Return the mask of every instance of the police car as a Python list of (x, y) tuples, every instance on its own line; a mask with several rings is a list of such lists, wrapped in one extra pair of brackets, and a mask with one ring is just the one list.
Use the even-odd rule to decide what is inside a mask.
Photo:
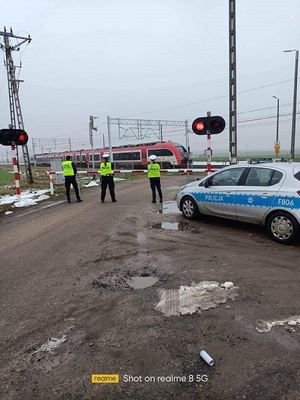
[(226, 167), (204, 178), (181, 187), (177, 195), (177, 206), (186, 218), (192, 220), (204, 214), (257, 224), (265, 225), (270, 235), (275, 241), (286, 244), (292, 242), (298, 238), (300, 226), (300, 163), (283, 163), (238, 164)]

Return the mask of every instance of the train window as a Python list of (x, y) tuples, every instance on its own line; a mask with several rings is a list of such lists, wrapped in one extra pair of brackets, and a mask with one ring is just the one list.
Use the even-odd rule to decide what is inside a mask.
[(136, 152), (122, 152), (118, 153), (114, 152), (113, 155), (114, 162), (115, 161), (126, 161), (135, 160), (139, 160), (141, 159), (140, 152), (138, 151)]
[(151, 155), (157, 155), (155, 156), (160, 157), (173, 156), (173, 152), (171, 150), (162, 148), (164, 149), (154, 149), (148, 150), (148, 158)]
[(179, 145), (176, 146), (176, 147), (182, 155), (187, 155), (187, 151), (186, 150), (183, 146)]
[[(100, 154), (94, 154), (94, 162), (95, 161), (100, 161)], [(93, 160), (93, 156), (91, 152), (90, 154), (90, 161), (92, 161)]]
[(83, 153), (79, 153), (81, 154), (76, 154), (76, 160), (77, 162), (81, 162), (85, 160), (86, 155)]

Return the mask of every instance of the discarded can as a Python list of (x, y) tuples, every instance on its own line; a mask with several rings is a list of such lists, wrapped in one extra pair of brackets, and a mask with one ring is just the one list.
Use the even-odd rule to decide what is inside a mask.
[(200, 357), (204, 359), (204, 360), (209, 366), (213, 366), (214, 365), (214, 361), (206, 351), (202, 349), (199, 353)]

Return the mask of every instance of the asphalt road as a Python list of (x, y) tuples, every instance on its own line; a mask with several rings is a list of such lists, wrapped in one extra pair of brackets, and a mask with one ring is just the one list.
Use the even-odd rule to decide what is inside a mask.
[[(267, 332), (257, 332), (257, 321), (277, 322), (300, 316), (299, 265), (300, 245), (284, 246), (270, 240), (264, 228), (211, 218), (191, 222), (184, 219), (172, 204), (178, 187), (187, 181), (187, 176), (166, 176), (161, 179), (165, 204), (152, 204), (149, 184), (146, 178), (129, 182), (116, 182), (117, 203), (111, 203), (109, 198), (101, 205), (99, 188), (90, 188), (82, 193), (83, 202), (67, 204), (59, 201), (48, 201), (37, 206), (19, 210), (0, 219), (1, 239), (0, 249), (1, 273), (0, 399), (4, 400), (57, 399), (93, 400), (104, 399), (217, 399), (295, 400), (300, 398), (300, 324), (285, 323), (273, 327)], [(196, 310), (189, 315), (168, 315), (156, 307), (165, 295), (178, 301), (178, 288), (204, 282), (233, 282), (236, 295), (223, 303), (211, 288), (205, 293), (208, 310)], [(199, 355), (200, 348), (205, 349), (216, 362), (210, 367)], [(93, 374), (106, 376), (94, 378), (99, 382), (116, 378), (107, 375), (117, 375), (120, 383), (92, 383)], [(138, 290), (138, 284), (153, 284)]]

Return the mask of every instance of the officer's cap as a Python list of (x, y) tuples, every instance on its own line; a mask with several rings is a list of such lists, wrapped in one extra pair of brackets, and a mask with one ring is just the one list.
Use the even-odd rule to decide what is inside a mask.
[(108, 158), (111, 156), (107, 153), (105, 153), (104, 155), (103, 153), (103, 158)]
[(151, 160), (155, 160), (156, 159), (156, 155), (150, 155), (149, 159)]

